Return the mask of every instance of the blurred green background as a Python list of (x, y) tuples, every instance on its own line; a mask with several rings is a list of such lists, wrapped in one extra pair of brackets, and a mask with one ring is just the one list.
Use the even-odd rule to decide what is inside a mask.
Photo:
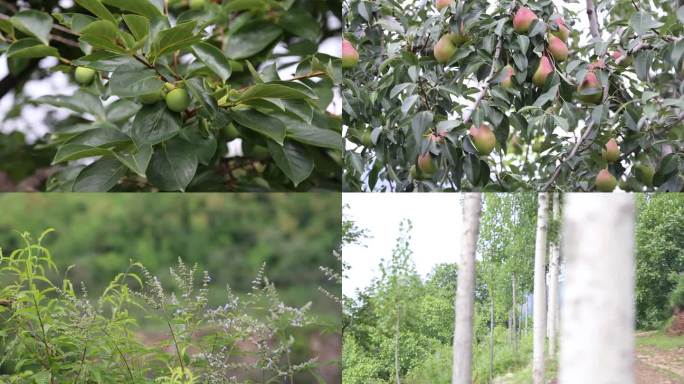
[(48, 227), (57, 231), (49, 235), (45, 243), (50, 249), (61, 273), (70, 265), (77, 266), (68, 273), (75, 283), (84, 282), (92, 295), (98, 295), (114, 275), (128, 268), (129, 260), (139, 261), (164, 281), (169, 281), (168, 268), (176, 264), (179, 257), (189, 264), (197, 263), (200, 270), (208, 270), (213, 278), (212, 301), (219, 303), (227, 283), (236, 292), (246, 292), (261, 265), (266, 263), (266, 274), (275, 284), (288, 304), (300, 305), (313, 300), (316, 311), (338, 316), (339, 309), (317, 290), (320, 285), (336, 293), (341, 289), (328, 283), (318, 266), (325, 266), (338, 270), (340, 265), (332, 253), (340, 241), (341, 199), (340, 194), (248, 194), (4, 194), (0, 195), (0, 246), (6, 254), (19, 246), (21, 239), (18, 232), (30, 232), (36, 237)]

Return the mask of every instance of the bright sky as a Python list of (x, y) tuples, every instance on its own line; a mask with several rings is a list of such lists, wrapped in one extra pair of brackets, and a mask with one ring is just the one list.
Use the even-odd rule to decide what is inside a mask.
[(347, 217), (355, 221), (359, 227), (367, 229), (372, 237), (364, 241), (362, 246), (346, 246), (343, 250), (343, 260), (351, 266), (343, 282), (343, 293), (352, 297), (357, 289), (367, 287), (375, 276), (379, 275), (378, 265), (383, 258), (389, 258), (396, 241), (400, 221), (405, 218), (410, 219), (413, 225), (411, 248), (418, 273), (425, 278), (436, 264), (456, 261), (460, 251), (461, 231), (461, 195), (448, 193), (440, 194), (417, 193), (403, 194), (397, 193), (393, 194), (347, 193), (343, 195), (343, 204), (348, 204), (349, 208), (344, 212)]

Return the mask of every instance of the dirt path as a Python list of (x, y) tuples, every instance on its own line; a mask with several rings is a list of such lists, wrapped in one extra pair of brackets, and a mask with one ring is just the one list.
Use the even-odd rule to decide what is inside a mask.
[(652, 346), (639, 346), (637, 350), (636, 363), (636, 384), (684, 384), (684, 347), (671, 350), (660, 349)]

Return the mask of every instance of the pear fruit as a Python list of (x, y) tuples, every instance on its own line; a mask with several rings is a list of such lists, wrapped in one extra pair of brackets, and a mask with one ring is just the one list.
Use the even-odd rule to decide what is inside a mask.
[(489, 155), (495, 147), (496, 142), (496, 138), (489, 125), (484, 123), (478, 127), (474, 125), (470, 127), (469, 132), (470, 137), (472, 142), (474, 146), (481, 155)]
[(595, 184), (598, 191), (603, 192), (612, 192), (617, 185), (617, 181), (615, 177), (606, 169), (602, 169), (596, 176)]
[(74, 74), (74, 77), (77, 83), (81, 85), (89, 85), (94, 80), (96, 71), (90, 68), (84, 67), (77, 67)]
[(630, 56), (626, 55), (626, 53), (620, 50), (618, 50), (611, 53), (612, 58), (614, 59), (615, 63), (621, 67), (626, 67), (632, 64), (634, 59)]
[(444, 8), (449, 6), (454, 3), (454, 0), (436, 0), (435, 5), (438, 10), (440, 10)]
[(609, 162), (615, 162), (619, 160), (620, 155), (620, 151), (617, 143), (615, 139), (611, 138), (606, 144), (604, 150), (603, 148), (602, 155), (603, 159)]
[(359, 55), (357, 51), (351, 43), (347, 40), (343, 38), (342, 45), (342, 68), (350, 68), (355, 67), (359, 60)]
[(181, 88), (176, 88), (167, 94), (165, 98), (166, 104), (169, 109), (175, 112), (182, 112), (186, 110), (190, 104), (191, 101), (188, 93), (185, 89)]
[(435, 173), (437, 169), (434, 163), (430, 152), (426, 152), (426, 153), (419, 155), (417, 159), (417, 165), (421, 175), (428, 177), (430, 177)]
[(503, 77), (500, 83), (502, 87), (508, 89), (512, 87), (513, 85), (513, 76), (515, 75), (515, 71), (513, 67), (509, 64), (503, 68)]
[(455, 53), (457, 48), (455, 44), (453, 43), (451, 34), (444, 34), (438, 41), (435, 45), (433, 49), (435, 59), (440, 63), (446, 63)]
[(653, 178), (655, 171), (649, 164), (640, 163), (634, 166), (634, 174), (638, 181), (651, 188), (653, 184)]
[[(561, 39), (563, 42), (567, 43), (570, 33), (570, 31), (564, 21), (561, 17), (555, 17), (549, 23), (552, 28), (550, 28), (550, 33)], [(554, 30), (553, 26), (557, 27)]]
[(600, 82), (597, 77), (595, 72), (591, 70), (587, 72), (582, 82), (578, 87), (577, 91), (579, 100), (583, 102), (588, 104), (592, 104), (596, 105), (601, 103), (603, 99), (603, 89)]
[(545, 83), (549, 75), (553, 72), (554, 68), (551, 62), (548, 57), (545, 55), (541, 57), (541, 58), (537, 69), (532, 77), (533, 83), (539, 87), (542, 87)]
[(367, 130), (362, 134), (361, 139), (362, 144), (366, 147), (372, 147), (373, 145), (372, 137), (371, 132), (370, 130)]
[(550, 33), (548, 35), (548, 48), (551, 54), (556, 62), (561, 62), (567, 60), (568, 56), (568, 47), (564, 41), (560, 38)]
[(527, 7), (520, 7), (516, 12), (513, 18), (513, 26), (516, 32), (523, 34), (528, 32), (531, 24), (537, 17), (535, 13)]
[(519, 155), (523, 153), (522, 145), (521, 145), (519, 137), (517, 135), (513, 135), (509, 140), (507, 145), (508, 153), (512, 153), (518, 155)]

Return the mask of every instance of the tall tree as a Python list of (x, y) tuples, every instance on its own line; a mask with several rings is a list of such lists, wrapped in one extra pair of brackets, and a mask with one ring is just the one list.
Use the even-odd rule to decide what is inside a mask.
[(461, 256), (458, 262), (459, 267), (455, 305), (455, 317), (453, 351), (452, 384), (471, 384), (472, 349), (475, 269), (475, 258), (479, 229), (481, 210), (481, 193), (469, 193), (464, 195), (463, 222), (463, 229), (461, 251)]
[(559, 318), (558, 284), (560, 261), (560, 238), (557, 234), (558, 223), (560, 218), (560, 199), (559, 194), (553, 194), (553, 206), (552, 210), (553, 214), (553, 238), (550, 244), (549, 267), (549, 284), (547, 321), (548, 325), (549, 349), (549, 353), (552, 358), (556, 355)]
[(533, 321), (533, 384), (543, 384), (545, 371), (544, 351), (546, 328), (546, 301), (545, 270), (547, 247), (548, 217), (548, 196), (545, 192), (538, 195), (538, 207), (536, 233), (534, 273)]
[(560, 384), (584, 383), (601, 384), (617, 383), (634, 384), (634, 290), (635, 286), (634, 257), (634, 195), (614, 195), (572, 194), (567, 196), (567, 207), (564, 211), (563, 236), (563, 254), (566, 261), (566, 274), (562, 318), (573, 320), (561, 322), (562, 334), (560, 369)]

